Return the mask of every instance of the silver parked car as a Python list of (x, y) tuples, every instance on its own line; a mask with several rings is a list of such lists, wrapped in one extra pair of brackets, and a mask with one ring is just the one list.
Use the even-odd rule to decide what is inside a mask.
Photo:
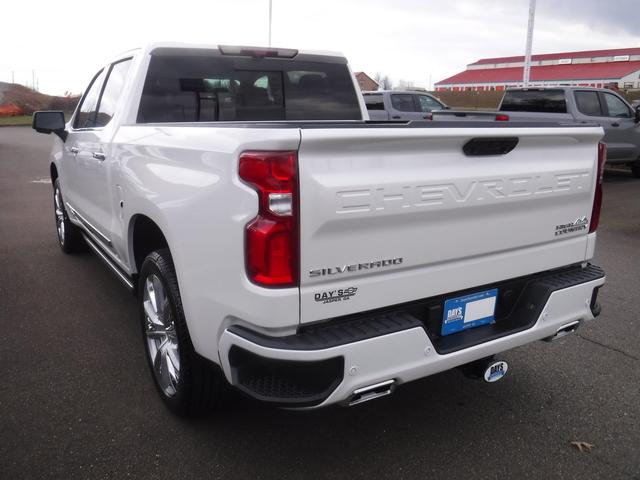
[(497, 112), (467, 112), (450, 110), (434, 112), (431, 117), (435, 121), (466, 121), (475, 120), (512, 122), (598, 124), (605, 131), (603, 140), (607, 147), (607, 155), (606, 160), (608, 164), (630, 165), (633, 176), (640, 179), (640, 105), (631, 105), (618, 93), (610, 89), (585, 87), (550, 87), (514, 88), (505, 92)]
[(365, 103), (371, 120), (402, 120), (406, 121), (417, 120), (431, 120), (431, 116), (430, 112), (440, 110), (445, 110), (449, 108), (443, 102), (432, 95), (420, 91), (402, 90), (381, 90), (375, 91), (363, 92)]
[(607, 146), (607, 164), (626, 164), (630, 166), (635, 177), (640, 179), (640, 106), (633, 107), (617, 92), (609, 89), (581, 87), (546, 87), (548, 88), (508, 89), (504, 95), (498, 111), (508, 115), (512, 121), (571, 121), (579, 123), (594, 123), (602, 126), (605, 134), (603, 140)]

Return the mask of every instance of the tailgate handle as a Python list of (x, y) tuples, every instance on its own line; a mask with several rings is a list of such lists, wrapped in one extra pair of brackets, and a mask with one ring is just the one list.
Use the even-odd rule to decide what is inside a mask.
[(466, 142), (463, 147), (464, 154), (468, 156), (487, 156), (504, 155), (509, 153), (517, 146), (519, 139), (518, 137), (500, 137), (496, 138), (474, 138)]

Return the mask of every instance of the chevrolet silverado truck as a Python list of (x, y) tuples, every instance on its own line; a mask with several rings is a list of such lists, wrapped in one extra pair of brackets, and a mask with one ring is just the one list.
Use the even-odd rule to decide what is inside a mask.
[(115, 57), (97, 71), (68, 123), (56, 110), (35, 113), (34, 130), (55, 135), (50, 164), (57, 240), (63, 252), (71, 254), (88, 246), (137, 297), (144, 349), (158, 393), (172, 412), (187, 415), (205, 411), (221, 397), (228, 383), (253, 398), (286, 408), (315, 408), (337, 403), (351, 405), (389, 394), (398, 385), (456, 367), (483, 375), (488, 382), (502, 378), (508, 366), (496, 354), (535, 341), (562, 337), (599, 315), (598, 291), (605, 281), (604, 271), (592, 264), (602, 195), (603, 133), (601, 126), (484, 122), (372, 122), (346, 59), (339, 54), (285, 49), (159, 43)]
[(620, 95), (611, 89), (583, 87), (537, 87), (535, 88), (513, 88), (505, 91), (497, 112), (467, 111), (436, 111), (430, 116), (434, 120), (481, 120), (543, 122), (567, 122), (596, 124), (602, 126), (604, 133), (603, 141), (607, 147), (607, 165), (628, 165), (634, 177), (640, 178), (640, 105), (632, 106)]

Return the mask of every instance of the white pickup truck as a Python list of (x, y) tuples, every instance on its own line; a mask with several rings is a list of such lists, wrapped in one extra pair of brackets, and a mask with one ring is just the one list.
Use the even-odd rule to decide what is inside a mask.
[(393, 392), (394, 386), (458, 366), (496, 381), (506, 372), (507, 363), (491, 358), (500, 352), (538, 340), (558, 338), (599, 315), (598, 290), (606, 280), (602, 269), (592, 265), (600, 207), (603, 160), (602, 128), (596, 126), (482, 122), (369, 122), (364, 102), (346, 60), (338, 54), (266, 48), (156, 44), (115, 57), (96, 73), (68, 124), (61, 112), (36, 112), (32, 126), (39, 132), (57, 135), (50, 159), (58, 240), (65, 254), (89, 246), (137, 296), (145, 348), (158, 392), (172, 411), (190, 415), (207, 409), (224, 391), (225, 381), (258, 400), (292, 408), (314, 408), (336, 403), (355, 404)]

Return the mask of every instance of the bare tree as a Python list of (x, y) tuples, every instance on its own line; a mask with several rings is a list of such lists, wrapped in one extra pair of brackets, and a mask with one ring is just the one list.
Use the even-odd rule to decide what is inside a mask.
[(398, 83), (398, 88), (404, 90), (411, 89), (415, 86), (414, 85), (413, 81), (412, 81), (401, 79)]
[(385, 74), (381, 74), (379, 71), (378, 73), (376, 73), (374, 78), (382, 90), (389, 90), (393, 89), (393, 83), (389, 76)]

